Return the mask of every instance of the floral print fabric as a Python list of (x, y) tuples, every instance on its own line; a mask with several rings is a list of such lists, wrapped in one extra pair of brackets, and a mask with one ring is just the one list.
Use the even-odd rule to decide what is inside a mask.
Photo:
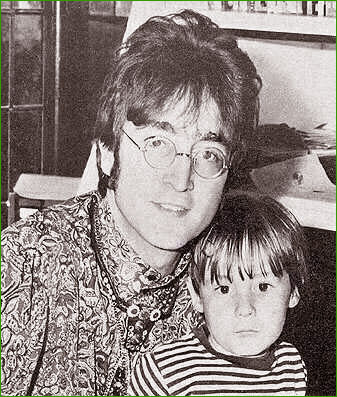
[[(126, 301), (141, 296), (143, 289), (151, 290), (155, 296), (157, 290), (174, 280), (179, 282), (178, 294), (170, 317), (156, 322), (141, 349), (140, 354), (150, 351), (157, 344), (171, 341), (188, 333), (195, 324), (189, 295), (186, 286), (186, 269), (189, 259), (188, 253), (182, 257), (173, 274), (163, 277), (155, 270), (146, 265), (123, 238), (114, 222), (106, 199), (102, 199), (96, 191), (40, 212), (7, 228), (2, 234), (2, 395), (112, 395), (117, 369), (126, 367), (128, 373), (137, 353), (130, 353), (125, 347), (127, 315), (113, 304), (109, 290), (104, 288), (102, 270), (97, 262), (95, 252), (92, 247), (89, 208), (94, 197), (98, 203), (97, 222), (103, 249), (101, 253), (119, 295)], [(152, 302), (151, 294), (147, 293), (142, 299), (146, 301)]]

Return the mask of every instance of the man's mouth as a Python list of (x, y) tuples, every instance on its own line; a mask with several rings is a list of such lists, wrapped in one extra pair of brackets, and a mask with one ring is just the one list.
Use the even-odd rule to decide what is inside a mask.
[(183, 206), (175, 204), (167, 203), (162, 203), (154, 202), (155, 206), (160, 210), (174, 215), (179, 217), (181, 216), (185, 216), (189, 210), (189, 209)]

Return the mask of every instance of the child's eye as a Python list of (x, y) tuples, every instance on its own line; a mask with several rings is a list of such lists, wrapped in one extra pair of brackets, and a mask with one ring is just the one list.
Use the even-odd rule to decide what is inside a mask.
[(266, 292), (269, 288), (271, 285), (267, 283), (259, 283), (259, 290), (262, 292)]
[(219, 286), (215, 289), (221, 294), (228, 294), (229, 292), (229, 286), (225, 285), (223, 286)]

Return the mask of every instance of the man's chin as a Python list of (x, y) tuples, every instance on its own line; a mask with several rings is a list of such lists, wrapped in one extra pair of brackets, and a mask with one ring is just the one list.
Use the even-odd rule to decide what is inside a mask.
[(152, 245), (155, 247), (164, 251), (177, 252), (181, 252), (187, 243), (187, 241), (183, 240), (173, 240), (161, 239), (157, 238), (153, 240)]

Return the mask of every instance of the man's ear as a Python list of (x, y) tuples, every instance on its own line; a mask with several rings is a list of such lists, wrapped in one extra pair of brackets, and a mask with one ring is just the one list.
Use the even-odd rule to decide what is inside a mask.
[(199, 295), (195, 290), (193, 286), (192, 281), (190, 277), (188, 277), (187, 281), (187, 285), (191, 298), (193, 306), (195, 310), (201, 313), (203, 313), (203, 305)]
[(296, 285), (290, 296), (288, 307), (290, 308), (294, 308), (298, 303), (300, 299), (300, 295), (297, 287)]
[(109, 176), (111, 173), (112, 168), (114, 163), (114, 155), (113, 151), (109, 150), (101, 141), (97, 141), (100, 149), (101, 155), (101, 166), (102, 170), (105, 174)]

